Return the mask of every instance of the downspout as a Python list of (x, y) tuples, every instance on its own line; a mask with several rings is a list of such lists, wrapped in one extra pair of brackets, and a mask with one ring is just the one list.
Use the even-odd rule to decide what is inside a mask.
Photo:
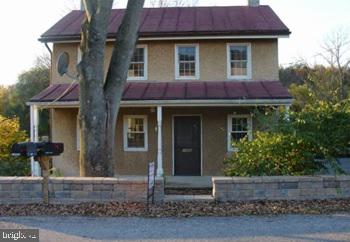
[[(49, 85), (53, 84), (52, 83), (52, 69), (53, 59), (52, 61), (53, 52), (47, 43), (46, 41), (45, 44), (44, 42), (46, 48), (50, 54), (50, 62), (49, 79)], [(49, 112), (49, 140), (53, 139), (52, 138), (52, 121), (53, 111), (50, 107)]]
[(44, 42), (46, 48), (50, 54), (50, 64), (49, 79), (49, 83), (51, 86), (52, 82), (52, 55), (53, 53), (51, 49), (47, 43), (46, 41), (45, 44)]

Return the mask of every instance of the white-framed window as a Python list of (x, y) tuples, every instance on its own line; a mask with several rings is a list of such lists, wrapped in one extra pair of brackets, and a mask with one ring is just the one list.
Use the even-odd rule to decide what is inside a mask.
[(79, 121), (79, 117), (77, 114), (76, 123), (76, 147), (77, 151), (80, 151), (80, 126)]
[(233, 142), (237, 142), (241, 139), (247, 136), (250, 141), (252, 138), (252, 116), (250, 115), (228, 115), (227, 126), (227, 147), (228, 151), (234, 151), (238, 150), (233, 147)]
[(227, 44), (227, 78), (230, 79), (251, 79), (252, 75), (252, 67), (251, 48), (251, 44), (249, 43), (231, 43)]
[(147, 80), (148, 56), (147, 45), (137, 45), (134, 52), (129, 68), (128, 73), (128, 80)]
[(124, 145), (124, 151), (147, 151), (148, 149), (148, 131), (147, 116), (145, 115), (125, 115), (123, 118), (123, 127), (124, 135), (123, 133)]
[(197, 44), (179, 44), (175, 45), (175, 79), (199, 79), (199, 45)]

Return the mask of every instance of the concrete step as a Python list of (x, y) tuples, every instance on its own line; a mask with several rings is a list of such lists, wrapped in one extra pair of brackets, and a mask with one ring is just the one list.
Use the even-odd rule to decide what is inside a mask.
[(212, 185), (211, 176), (165, 176), (165, 188), (212, 188)]
[(214, 200), (213, 196), (209, 195), (165, 195), (164, 200), (166, 202), (179, 202), (183, 201), (183, 202), (187, 201), (196, 202), (213, 202)]
[(212, 188), (172, 188), (166, 187), (165, 190), (165, 194), (168, 195), (211, 195), (212, 193)]

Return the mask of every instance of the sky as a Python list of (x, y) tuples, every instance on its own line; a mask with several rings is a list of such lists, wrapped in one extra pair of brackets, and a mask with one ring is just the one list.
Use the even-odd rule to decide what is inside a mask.
[[(9, 1), (1, 1), (0, 27), (2, 34), (0, 41), (0, 85), (10, 85), (15, 83), (19, 74), (33, 66), (36, 58), (47, 51), (44, 45), (37, 40), (42, 34), (61, 18), (67, 14), (70, 10), (79, 8), (80, 0), (13, 0)], [(321, 46), (327, 36), (333, 31), (342, 28), (344, 32), (350, 34), (350, 0), (260, 0), (260, 4), (265, 5), (270, 5), (277, 14), (290, 29), (292, 33), (289, 38), (284, 38), (279, 40), (279, 63), (282, 65), (287, 65), (303, 59), (312, 64), (321, 62), (317, 55), (321, 50)], [(246, 5), (248, 0), (198, 0), (196, 5), (203, 6), (209, 6)], [(125, 7), (127, 0), (115, 0), (115, 7)]]

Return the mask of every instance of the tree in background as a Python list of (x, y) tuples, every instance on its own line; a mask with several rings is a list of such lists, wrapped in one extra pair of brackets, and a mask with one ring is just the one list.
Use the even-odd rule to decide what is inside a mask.
[(337, 30), (330, 33), (326, 38), (322, 46), (323, 52), (319, 54), (327, 63), (330, 67), (332, 73), (333, 73), (331, 82), (332, 81), (337, 83), (339, 87), (338, 95), (340, 100), (346, 99), (348, 95), (349, 81), (349, 77), (350, 55), (348, 55), (350, 48), (350, 39), (348, 34), (341, 28)]
[[(30, 99), (32, 97), (37, 94), (44, 89), (49, 86), (50, 70), (50, 57), (47, 55), (42, 55), (37, 58), (35, 66), (19, 75), (17, 83), (13, 85), (6, 88), (5, 87), (6, 91), (0, 89), (0, 114), (10, 118), (11, 117), (18, 117), (20, 124), (20, 128), (28, 133), (30, 132), (30, 115), (29, 108), (26, 104)], [(49, 114), (47, 110), (40, 111), (40, 116), (39, 135), (49, 136)], [(3, 91), (4, 95), (1, 94)]]
[(293, 107), (294, 110), (300, 110), (307, 104), (312, 104), (318, 101), (323, 101), (333, 103), (341, 102), (349, 97), (350, 71), (350, 40), (347, 34), (341, 30), (337, 30), (328, 36), (322, 46), (323, 53), (319, 54), (326, 63), (328, 65), (318, 65), (310, 66), (305, 61), (285, 68), (281, 67), (279, 72), (281, 81), (284, 85), (289, 87), (291, 93), (295, 100)]
[[(298, 66), (289, 67), (289, 69), (294, 69), (293, 73), (297, 73), (299, 79), (304, 81), (300, 84), (295, 83), (292, 81), (296, 79), (291, 79), (291, 83), (289, 86), (289, 90), (295, 100), (293, 104), (294, 110), (300, 110), (307, 104), (312, 104), (318, 101), (323, 101), (331, 103), (337, 103), (343, 100), (347, 99), (349, 91), (348, 87), (342, 86), (339, 78), (338, 71), (330, 67), (328, 67), (317, 65), (313, 67), (308, 66), (305, 64), (301, 73)], [(344, 83), (350, 82), (350, 70), (348, 70), (346, 76), (345, 74)]]
[(303, 62), (298, 63), (287, 67), (280, 67), (279, 72), (279, 78), (283, 85), (288, 87), (292, 84), (300, 85), (304, 84), (307, 78), (310, 71), (310, 67), (304, 62)]
[(6, 101), (8, 98), (8, 88), (4, 86), (0, 85), (0, 114), (3, 114), (5, 110), (6, 106)]
[(11, 156), (11, 148), (12, 144), (25, 141), (28, 138), (25, 131), (21, 131), (19, 126), (19, 122), (18, 118), (7, 118), (0, 115), (0, 176), (25, 176), (30, 174), (30, 168), (29, 159), (17, 158)]

